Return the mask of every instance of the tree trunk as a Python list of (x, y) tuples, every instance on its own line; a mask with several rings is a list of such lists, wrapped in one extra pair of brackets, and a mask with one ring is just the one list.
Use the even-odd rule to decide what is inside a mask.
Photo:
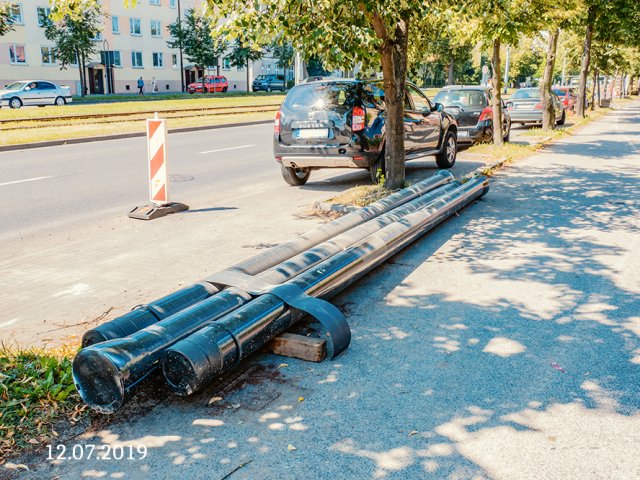
[(76, 57), (78, 65), (78, 70), (80, 82), (80, 91), (79, 93), (80, 97), (84, 97), (85, 88), (84, 83), (83, 67), (82, 65), (81, 58), (80, 54), (78, 50), (76, 50)]
[(453, 85), (454, 83), (454, 56), (452, 51), (450, 54), (450, 58), (448, 66), (448, 70), (447, 85)]
[(246, 91), (249, 92), (251, 91), (250, 80), (250, 70), (249, 63), (250, 65), (250, 60), (247, 60), (246, 71), (246, 82), (247, 84)]
[(598, 92), (598, 103), (599, 101), (599, 85), (597, 84), (598, 78), (598, 71), (597, 67), (594, 71), (593, 84), (591, 98), (591, 103), (590, 107), (591, 111), (595, 111), (595, 104), (596, 88)]
[[(203, 92), (201, 93), (205, 94), (207, 93), (206, 86), (206, 67), (202, 66), (202, 73), (203, 71), (202, 78), (202, 88)], [(196, 68), (198, 68), (197, 65)], [(215, 87), (215, 83), (214, 86)], [(215, 88), (214, 89), (215, 92)]]
[(386, 118), (385, 133), (386, 137), (385, 146), (385, 187), (392, 189), (402, 188), (405, 180), (404, 121), (404, 106), (407, 65), (408, 36), (409, 24), (408, 20), (400, 20), (396, 25), (393, 39), (385, 38), (382, 48), (382, 66), (384, 82)]
[(584, 117), (585, 115), (586, 91), (587, 78), (590, 62), (592, 37), (593, 33), (593, 25), (595, 18), (595, 7), (589, 7), (584, 46), (582, 57), (581, 68), (579, 78), (578, 96), (576, 100), (576, 113)]
[(557, 44), (559, 33), (559, 29), (558, 28), (549, 32), (549, 36), (546, 57), (546, 61), (542, 80), (540, 85), (542, 109), (542, 130), (551, 130), (555, 129), (555, 112), (551, 89), (553, 81), (553, 73), (555, 64)]
[(501, 77), (500, 54), (500, 39), (495, 39), (493, 43), (492, 69), (493, 73), (492, 85), (493, 113), (493, 143), (496, 145), (502, 146), (504, 143), (502, 127), (502, 112), (501, 103), (502, 105), (501, 92), (502, 84)]
[(87, 81), (86, 69), (85, 64), (86, 66), (86, 61), (84, 52), (80, 52), (81, 59), (80, 60), (80, 67), (82, 72), (83, 82), (82, 88), (83, 90), (82, 97), (84, 97), (87, 93), (88, 88)]

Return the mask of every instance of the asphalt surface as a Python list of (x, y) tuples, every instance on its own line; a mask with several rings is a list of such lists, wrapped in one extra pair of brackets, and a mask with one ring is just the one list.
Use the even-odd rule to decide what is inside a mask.
[[(141, 137), (0, 153), (0, 241), (53, 232), (111, 219), (145, 203), (148, 197), (146, 151), (146, 140)], [(172, 200), (189, 204), (193, 209), (210, 208), (226, 202), (240, 191), (268, 186), (283, 191), (290, 188), (284, 183), (272, 154), (272, 125), (256, 125), (195, 132), (170, 134), (167, 141), (170, 196)], [(308, 188), (322, 186), (337, 192), (349, 187), (368, 182), (368, 173), (362, 170), (337, 169), (313, 171)], [(432, 157), (408, 163), (408, 178), (419, 178), (437, 167)], [(463, 174), (478, 166), (477, 159), (465, 159), (463, 154), (452, 171), (457, 175)], [(522, 129), (514, 128), (514, 140)]]
[[(110, 418), (96, 418), (92, 430), (76, 437), (73, 430), (57, 441), (71, 451), (74, 445), (146, 446), (146, 457), (134, 452), (132, 460), (46, 460), (46, 452), (20, 460), (31, 468), (24, 478), (58, 478), (356, 479), (476, 479), (627, 480), (640, 477), (640, 401), (638, 395), (640, 355), (640, 189), (640, 104), (634, 103), (498, 173), (486, 198), (476, 202), (333, 300), (346, 314), (354, 334), (350, 348), (336, 360), (312, 364), (262, 353), (253, 356), (235, 374), (192, 398), (173, 398), (164, 387), (148, 382), (122, 411)], [(269, 218), (286, 217), (275, 232), (263, 229), (260, 236), (268, 239), (284, 234), (292, 217), (282, 212)], [(246, 236), (230, 218), (222, 218), (241, 237)], [(268, 224), (260, 215), (255, 222)], [(231, 244), (217, 245), (219, 251)]]

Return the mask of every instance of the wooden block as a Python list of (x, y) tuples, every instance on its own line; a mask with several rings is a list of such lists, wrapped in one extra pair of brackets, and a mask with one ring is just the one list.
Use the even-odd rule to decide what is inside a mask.
[(319, 338), (310, 337), (289, 333), (283, 333), (267, 344), (267, 349), (272, 353), (284, 356), (301, 359), (306, 361), (321, 362), (326, 356), (326, 341)]

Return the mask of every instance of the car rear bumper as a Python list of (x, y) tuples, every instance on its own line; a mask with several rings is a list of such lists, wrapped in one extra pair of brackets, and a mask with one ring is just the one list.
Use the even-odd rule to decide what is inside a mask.
[(509, 114), (512, 122), (537, 123), (542, 122), (542, 111), (540, 110), (521, 111), (515, 110), (509, 110)]
[(459, 126), (458, 129), (457, 141), (462, 144), (467, 143), (488, 142), (492, 140), (492, 135), (490, 126), (484, 126), (462, 127)]
[(312, 146), (290, 146), (281, 144), (277, 139), (274, 139), (274, 156), (277, 161), (287, 167), (310, 168), (367, 168), (372, 164), (379, 154), (378, 152), (365, 152), (351, 145), (335, 146), (320, 146), (316, 147)]

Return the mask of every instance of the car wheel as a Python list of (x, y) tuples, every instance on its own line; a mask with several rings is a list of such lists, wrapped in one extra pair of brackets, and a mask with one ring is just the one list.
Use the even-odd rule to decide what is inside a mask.
[(271, 92), (272, 90), (273, 89), (269, 86), (268, 87), (267, 85), (266, 92)]
[(55, 105), (58, 106), (62, 106), (66, 104), (66, 102), (64, 98), (62, 97), (57, 97), (55, 100)]
[(222, 92), (222, 93), (226, 93), (228, 89), (227, 87), (223, 87)]
[(383, 150), (376, 159), (370, 166), (369, 169), (371, 180), (373, 184), (378, 184), (386, 178), (385, 152)]
[(23, 105), (21, 100), (17, 97), (14, 97), (10, 99), (9, 104), (10, 108), (15, 109), (19, 109)]
[(505, 135), (503, 137), (503, 141), (505, 142), (509, 142), (510, 138), (511, 123), (510, 125), (510, 122), (507, 126)]
[(557, 125), (564, 125), (566, 121), (566, 111), (563, 109), (562, 115), (560, 119), (560, 120), (557, 121)]
[(282, 166), (281, 170), (283, 178), (285, 182), (292, 186), (301, 186), (305, 184), (308, 180), (310, 176), (310, 169), (306, 168), (295, 168)]
[(453, 132), (447, 130), (441, 151), (436, 155), (436, 162), (438, 167), (442, 169), (447, 169), (451, 168), (455, 164), (457, 152), (457, 145), (455, 136)]

